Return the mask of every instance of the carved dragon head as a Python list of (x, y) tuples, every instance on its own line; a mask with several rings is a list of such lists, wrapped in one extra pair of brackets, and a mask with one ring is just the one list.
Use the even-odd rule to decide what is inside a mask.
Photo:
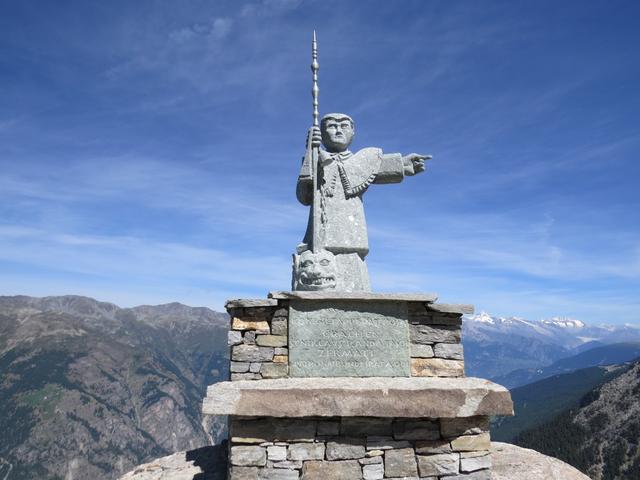
[(303, 291), (315, 291), (335, 289), (337, 284), (336, 279), (336, 267), (334, 255), (331, 252), (324, 250), (314, 253), (310, 250), (306, 250), (299, 255), (294, 255), (294, 290)]

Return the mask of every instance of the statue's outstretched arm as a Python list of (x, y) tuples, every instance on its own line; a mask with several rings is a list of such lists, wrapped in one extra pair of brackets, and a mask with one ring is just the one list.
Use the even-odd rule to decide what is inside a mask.
[(379, 149), (377, 149), (380, 162), (374, 183), (379, 184), (400, 183), (404, 177), (404, 166), (401, 154), (397, 153), (385, 154)]
[(403, 156), (399, 153), (385, 154), (380, 153), (381, 163), (374, 183), (381, 184), (401, 182), (405, 176), (412, 176), (425, 170), (424, 160), (431, 159), (431, 155), (424, 155), (413, 153)]

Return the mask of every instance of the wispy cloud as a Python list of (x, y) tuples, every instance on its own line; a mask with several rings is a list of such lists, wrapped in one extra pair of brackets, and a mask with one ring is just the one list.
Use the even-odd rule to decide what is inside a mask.
[(224, 38), (230, 33), (234, 23), (232, 19), (224, 17), (217, 17), (206, 23), (195, 23), (187, 27), (183, 27), (169, 32), (169, 40), (181, 45), (195, 40), (200, 41), (209, 37), (219, 40)]
[(90, 284), (109, 282), (132, 286), (135, 290), (152, 292), (159, 285), (162, 292), (170, 282), (175, 286), (175, 298), (179, 298), (192, 288), (205, 289), (211, 292), (230, 291), (235, 288), (237, 292), (266, 291), (271, 286), (276, 289), (287, 288), (290, 280), (289, 259), (285, 256), (267, 256), (238, 251), (232, 252), (208, 248), (201, 248), (188, 244), (161, 242), (141, 237), (94, 236), (65, 233), (54, 234), (50, 232), (13, 226), (0, 226), (0, 260), (11, 265), (23, 265), (44, 270), (59, 277), (74, 275)]
[[(182, 165), (167, 161), (126, 156), (119, 158), (106, 158), (85, 159), (80, 163), (71, 165), (64, 170), (40, 171), (25, 171), (19, 168), (0, 177), (0, 187), (6, 200), (17, 206), (23, 201), (40, 202), (43, 209), (52, 202), (71, 209), (103, 202), (128, 202), (132, 208), (146, 208), (161, 209), (193, 214), (213, 225), (231, 229), (243, 225), (254, 233), (278, 228), (286, 230), (292, 219), (298, 217), (303, 209), (290, 201), (279, 201), (273, 196), (270, 188), (260, 188), (259, 178), (235, 178), (221, 169), (218, 176), (212, 171), (188, 164)], [(95, 211), (88, 211), (87, 215), (100, 215)]]
[[(597, 233), (586, 230), (583, 235), (590, 237), (586, 245), (578, 241), (571, 235), (567, 237), (561, 226), (554, 227), (554, 219), (543, 216), (524, 225), (519, 219), (506, 216), (472, 215), (430, 215), (429, 221), (422, 224), (422, 228), (411, 227), (407, 228), (373, 226), (369, 228), (374, 242), (379, 243), (388, 257), (396, 259), (402, 254), (407, 262), (420, 262), (427, 265), (448, 265), (506, 275), (524, 275), (540, 279), (561, 280), (569, 282), (585, 281), (613, 277), (640, 280), (639, 256), (640, 238), (633, 236), (614, 238), (606, 232)], [(594, 257), (593, 243), (599, 241), (603, 244)]]

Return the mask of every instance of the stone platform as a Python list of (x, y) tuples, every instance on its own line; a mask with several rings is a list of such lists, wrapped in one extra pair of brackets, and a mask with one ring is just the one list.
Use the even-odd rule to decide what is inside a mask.
[(489, 418), (494, 415), (513, 415), (510, 393), (503, 387), (483, 379), (465, 378), (461, 334), (462, 314), (474, 311), (470, 305), (437, 304), (435, 294), (384, 294), (365, 292), (271, 292), (268, 299), (229, 300), (226, 306), (231, 317), (230, 344), (230, 381), (210, 386), (203, 404), (203, 414), (229, 415), (229, 480), (342, 480), (411, 479), (482, 480), (491, 478)]
[(229, 415), (229, 479), (321, 480), (430, 479), (490, 480), (491, 476), (489, 421), (491, 415), (513, 415), (513, 408), (509, 392), (505, 388), (486, 380), (474, 378), (287, 378), (266, 380), (222, 382), (211, 386), (203, 403), (203, 414)]

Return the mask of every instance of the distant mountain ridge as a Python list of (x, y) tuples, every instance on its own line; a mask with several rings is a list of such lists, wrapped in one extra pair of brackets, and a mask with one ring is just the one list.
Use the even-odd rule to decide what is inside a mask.
[(0, 472), (6, 480), (70, 478), (78, 479), (113, 478), (143, 461), (178, 450), (210, 444), (220, 432), (219, 424), (203, 428), (199, 407), (207, 385), (226, 377), (226, 350), (227, 315), (204, 308), (194, 308), (176, 303), (164, 305), (126, 308), (80, 296), (44, 297), (0, 297), (0, 404), (4, 408), (0, 420)]
[(559, 360), (548, 366), (531, 369), (519, 369), (502, 376), (490, 379), (509, 388), (513, 388), (539, 381), (543, 379), (589, 367), (621, 364), (640, 358), (640, 342), (628, 342), (599, 346)]
[(550, 365), (559, 360), (592, 348), (609, 344), (627, 342), (640, 342), (640, 326), (630, 325), (609, 325), (591, 326), (579, 320), (559, 317), (538, 321), (527, 320), (520, 317), (498, 317), (482, 312), (476, 315), (465, 315), (463, 323), (463, 340), (465, 351), (466, 371), (468, 375), (489, 378), (499, 378), (515, 370), (537, 369)]
[(508, 317), (492, 316), (485, 312), (474, 315), (465, 315), (464, 319), (468, 326), (470, 331), (476, 334), (489, 335), (494, 332), (503, 333), (507, 332), (534, 339), (544, 339), (571, 349), (589, 342), (618, 343), (640, 339), (640, 325), (625, 324), (621, 325), (590, 325), (580, 320), (566, 317), (553, 317), (549, 319), (537, 320), (529, 320), (516, 316)]

